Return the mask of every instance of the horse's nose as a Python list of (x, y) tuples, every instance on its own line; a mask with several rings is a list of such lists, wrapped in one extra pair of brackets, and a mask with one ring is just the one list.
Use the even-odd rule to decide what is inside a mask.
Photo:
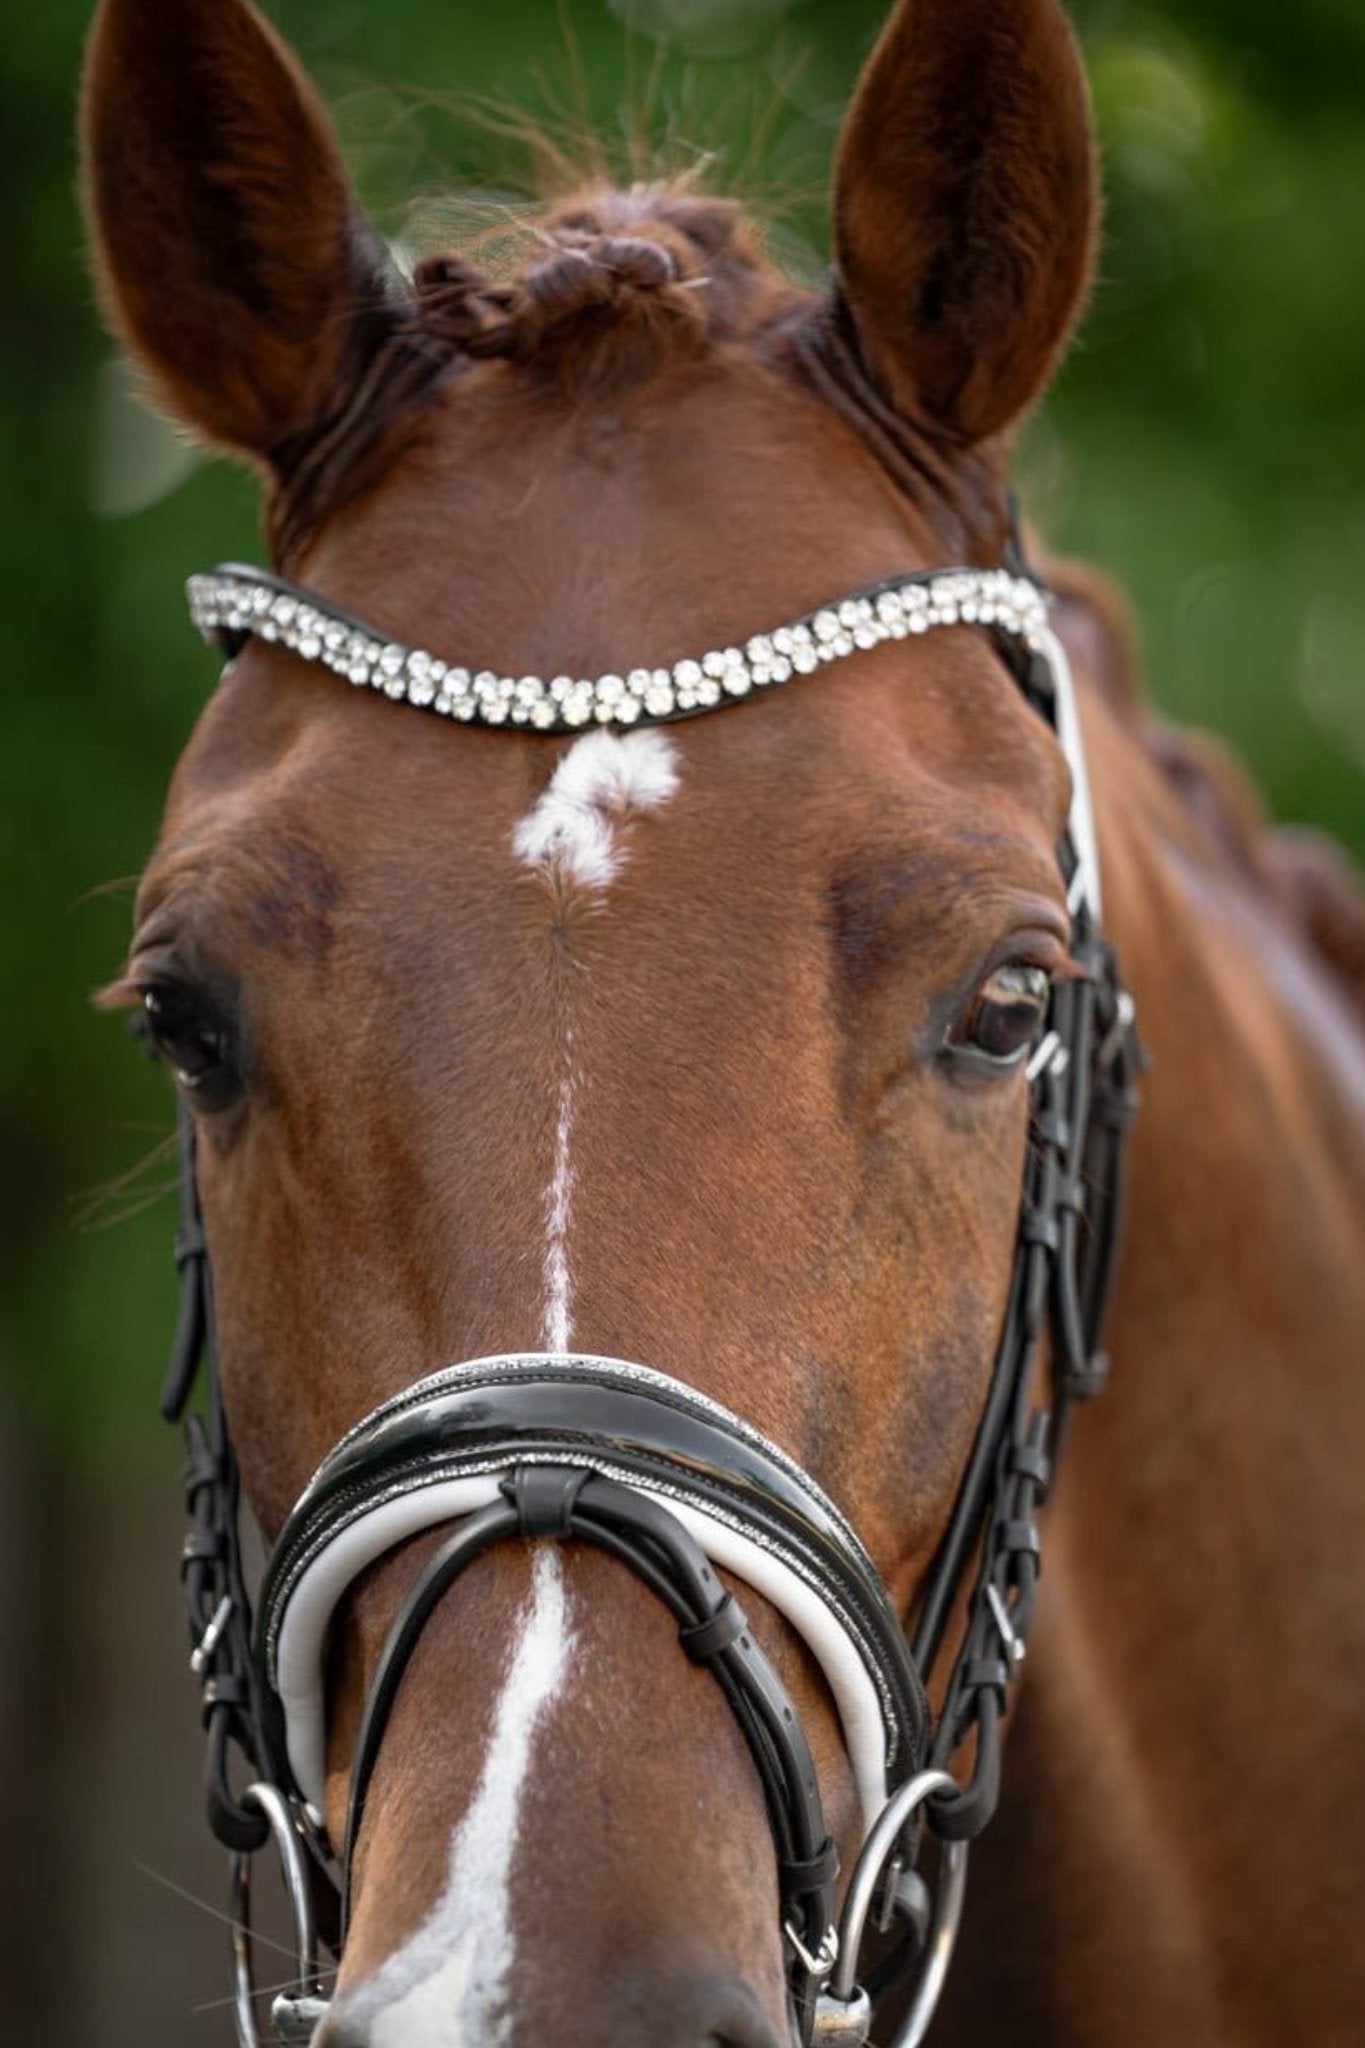
[(407, 1997), (376, 2008), (365, 1998), (365, 1987), (338, 2001), (314, 2036), (310, 2048), (542, 2048), (551, 2039), (557, 2048), (793, 2048), (794, 2034), (777, 2030), (753, 1993), (738, 1980), (710, 1977), (650, 1986), (632, 1972), (604, 1988), (600, 2001), (584, 2000), (579, 1992), (568, 1995), (555, 2010), (536, 1998), (534, 2012), (517, 2013), (514, 1999), (490, 2031), (480, 2027), (471, 2032), (457, 2006), (434, 2011), (428, 2003), (418, 2011)]

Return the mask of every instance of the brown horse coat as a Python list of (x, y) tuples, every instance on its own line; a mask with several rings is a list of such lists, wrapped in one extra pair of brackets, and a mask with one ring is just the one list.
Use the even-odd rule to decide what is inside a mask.
[[(231, 1051), (231, 1083), (196, 1112), (232, 1427), (267, 1531), (337, 1434), (384, 1395), (447, 1359), (541, 1344), (557, 1305), (579, 1346), (641, 1359), (704, 1387), (774, 1435), (845, 1504), (908, 1613), (970, 1446), (1010, 1268), (1027, 1123), (1020, 1075), (965, 1085), (941, 1055), (1002, 960), (1062, 967), (1067, 920), (1053, 849), (1068, 797), (1062, 759), (983, 641), (966, 632), (881, 650), (666, 739), (668, 791), (614, 754), (615, 794), (580, 806), (611, 858), (522, 860), (515, 840), (569, 749), (559, 740), (442, 728), (254, 644), (212, 698), (177, 772), (119, 995), (172, 986)], [(549, 214), (535, 258), (509, 282), (443, 256), (405, 285), (386, 273), (310, 88), (245, 0), (103, 0), (92, 37), (84, 111), (86, 190), (108, 315), (173, 414), (260, 468), (275, 559), (304, 582), (408, 641), (512, 672), (596, 674), (727, 642), (885, 574), (999, 556), (1009, 432), (1046, 383), (1086, 290), (1096, 214), (1087, 98), (1055, 0), (903, 0), (870, 63), (839, 147), (836, 286), (813, 301), (767, 269), (733, 208), (655, 189), (581, 194)], [(1112, 1321), (1113, 1391), (1079, 1426), (1047, 1525), (1046, 1600), (1008, 1753), (1005, 1810), (977, 1853), (964, 1941), (935, 2040), (1105, 2047), (1356, 2042), (1363, 2010), (1365, 1398), (1359, 1343), (1365, 1299), (1365, 912), (1352, 880), (1268, 835), (1221, 768), (1150, 728), (1106, 603), (1083, 577), (1064, 576), (1100, 830), (1107, 910), (1154, 1059), (1134, 1148), (1130, 1229)], [(570, 1553), (553, 1599), (511, 1551), (462, 1579), (423, 1638), (382, 1753), (358, 1863), (356, 1918), (328, 2043), (778, 2043), (787, 2037), (771, 1852), (750, 1761), (708, 1678), (681, 1663), (666, 1615), (609, 1561)], [(341, 1815), (361, 1685), (420, 1545), (373, 1571), (335, 1644), (330, 1804)], [(811, 1720), (835, 1820), (850, 1846), (849, 1784), (827, 1697), (772, 1617), (764, 1631)], [(487, 1924), (437, 1905), (480, 1820)], [(513, 1722), (522, 1730), (514, 1852), (489, 1849)]]

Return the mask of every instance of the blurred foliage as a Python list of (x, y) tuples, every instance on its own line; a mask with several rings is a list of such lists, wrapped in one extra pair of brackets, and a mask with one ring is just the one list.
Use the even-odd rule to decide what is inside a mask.
[[(1314, 819), (1363, 848), (1365, 542), (1365, 285), (1360, 214), (1365, 144), (1356, 104), (1365, 56), (1365, 12), (1356, 0), (1203, 0), (1201, 7), (1087, 0), (1078, 5), (1105, 150), (1109, 229), (1102, 277), (1086, 331), (1024, 453), (1031, 504), (1055, 543), (1107, 565), (1134, 595), (1156, 696), (1174, 713), (1228, 733), (1280, 815)], [(73, 196), (72, 114), (85, 0), (49, 0), (10, 19), (0, 107), (18, 185), (1, 345), (0, 555), (9, 596), (0, 800), (10, 985), (0, 1029), (0, 1118), (7, 1219), (0, 1276), (0, 1352), (31, 1423), (72, 1428), (90, 1449), (148, 1426), (172, 1308), (166, 1159), (120, 1183), (170, 1127), (165, 1085), (86, 1003), (90, 990), (119, 965), (133, 875), (150, 847), (165, 781), (213, 672), (185, 624), (179, 588), (187, 571), (255, 549), (252, 488), (228, 467), (200, 464), (133, 404), (92, 311)], [(718, 180), (779, 204), (778, 250), (803, 274), (819, 275), (827, 162), (848, 92), (883, 14), (879, 0), (506, 0), (495, 6), (278, 0), (272, 11), (330, 97), (356, 178), (385, 231), (400, 238), (440, 217), (432, 195), (469, 188), (499, 198), (515, 187), (495, 108), (519, 105), (563, 136), (591, 122), (614, 145), (647, 128), (674, 165), (715, 152)]]

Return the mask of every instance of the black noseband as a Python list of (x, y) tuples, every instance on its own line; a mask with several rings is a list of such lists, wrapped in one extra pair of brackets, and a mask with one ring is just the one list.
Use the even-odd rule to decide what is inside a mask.
[[(900, 1623), (871, 1561), (843, 1516), (798, 1466), (741, 1420), (684, 1385), (628, 1361), (534, 1355), (471, 1362), (432, 1376), (385, 1404), (345, 1437), (311, 1481), (276, 1544), (261, 1596), (257, 1662), (288, 1706), (290, 1682), (279, 1666), (292, 1609), (307, 1616), (309, 1640), (318, 1637), (335, 1592), (328, 1584), (320, 1620), (313, 1588), (338, 1542), (350, 1541), (351, 1580), (369, 1555), (392, 1544), (384, 1513), (395, 1502), (429, 1506), (428, 1526), (447, 1520), (444, 1488), (487, 1476), (498, 1496), (463, 1519), (417, 1578), (392, 1625), (364, 1709), (352, 1780), (342, 1882), (348, 1884), (372, 1771), (403, 1674), (436, 1604), (455, 1578), (493, 1545), (510, 1538), (571, 1539), (591, 1544), (623, 1562), (669, 1608), (689, 1658), (710, 1667), (741, 1728), (762, 1784), (776, 1851), (782, 1919), (792, 1953), (791, 1990), (804, 2037), (828, 1962), (837, 1858), (825, 1828), (818, 1780), (801, 1718), (735, 1599), (677, 1509), (735, 1534), (815, 1599), (871, 1682), (880, 1718), (876, 1806), (923, 1762), (930, 1714)], [(281, 1754), (276, 1767), (283, 1781), (306, 1766)]]
[[(504, 1498), (471, 1516), (435, 1553), (408, 1594), (392, 1626), (367, 1697), (356, 1751), (343, 1866), (348, 1882), (373, 1768), (398, 1688), (430, 1614), (453, 1581), (492, 1545), (509, 1538), (574, 1539), (594, 1545), (628, 1566), (670, 1610), (688, 1658), (711, 1669), (740, 1725), (761, 1781), (776, 1849), (782, 1920), (813, 1955), (822, 1952), (832, 1925), (837, 1852), (825, 1832), (818, 1780), (802, 1723), (775, 1669), (752, 1635), (744, 1611), (720, 1581), (691, 1535), (666, 1507), (584, 1467), (518, 1466), (499, 1488)], [(821, 1981), (797, 1961), (791, 1987), (804, 2036)]]
[(901, 1623), (871, 1560), (845, 1517), (802, 1468), (741, 1419), (686, 1385), (633, 1362), (576, 1355), (513, 1355), (459, 1364), (428, 1377), (380, 1406), (337, 1445), (303, 1493), (274, 1547), (260, 1599), (259, 1657), (276, 1689), (280, 1640), (286, 1616), (310, 1570), (340, 1536), (395, 1499), (413, 1500), (463, 1476), (524, 1471), (526, 1488), (536, 1466), (586, 1467), (664, 1502), (674, 1500), (740, 1535), (806, 1587), (846, 1633), (875, 1690), (882, 1724), (882, 1770), (893, 1784), (918, 1766), (926, 1741), (930, 1715)]

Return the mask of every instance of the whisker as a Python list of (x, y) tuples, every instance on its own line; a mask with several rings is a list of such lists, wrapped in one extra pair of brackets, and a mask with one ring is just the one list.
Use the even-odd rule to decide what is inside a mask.
[(130, 897), (134, 895), (141, 877), (134, 875), (114, 877), (92, 885), (76, 896), (70, 907), (73, 911), (83, 908), (95, 901)]
[[(155, 1870), (135, 1857), (130, 1860), (139, 1873), (151, 1879), (182, 1900), (194, 1906), (235, 1933), (240, 1929), (241, 1923), (232, 1915), (218, 1908), (164, 1874)], [(296, 1961), (292, 1949), (253, 1929), (250, 1936), (255, 1944)]]
[[(267, 1983), (255, 1982), (252, 1987), (256, 1995), (265, 1996), (289, 1990), (299, 1983), (298, 1971), (288, 1977), (276, 1982)], [(197, 2003), (189, 2009), (195, 2014), (212, 2012), (235, 2004), (235, 1993)], [(335, 1978), (338, 1973), (338, 1965), (318, 1965), (319, 1978)]]
[[(118, 1228), (176, 1192), (179, 1181), (173, 1179), (151, 1186), (138, 1196), (129, 1198), (122, 1207), (105, 1209), (112, 1198), (113, 1190), (105, 1191), (92, 1198), (91, 1213), (82, 1212), (75, 1220), (74, 1228), (83, 1233)], [(103, 1213), (97, 1215), (92, 1212), (96, 1204)]]
[(178, 1139), (174, 1131), (159, 1138), (134, 1165), (78, 1197), (72, 1221), (74, 1228), (82, 1233), (113, 1227), (163, 1197), (178, 1184), (175, 1180), (143, 1186), (144, 1177), (155, 1167), (170, 1163), (175, 1157)]

